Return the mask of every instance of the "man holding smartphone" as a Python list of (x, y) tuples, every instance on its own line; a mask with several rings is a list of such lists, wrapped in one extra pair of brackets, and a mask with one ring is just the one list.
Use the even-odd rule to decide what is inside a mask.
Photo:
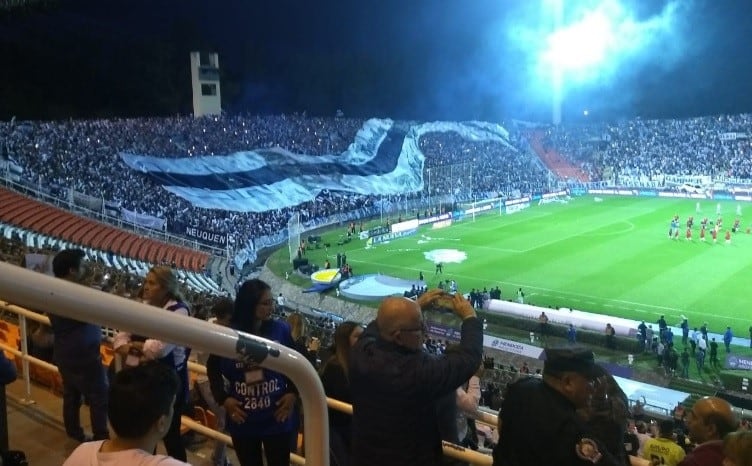
[[(415, 301), (401, 297), (386, 298), (379, 308), (376, 320), (370, 324), (352, 349), (349, 372), (353, 405), (353, 464), (359, 466), (376, 465), (407, 466), (436, 465), (442, 462), (442, 444), (436, 417), (436, 404), (439, 399), (452, 393), (472, 376), (481, 364), (483, 335), (482, 325), (469, 301), (459, 292), (453, 295), (438, 289), (428, 291)], [(461, 340), (456, 350), (439, 356), (421, 351), (426, 331), (422, 310), (432, 306), (438, 306), (451, 309), (462, 321)]]

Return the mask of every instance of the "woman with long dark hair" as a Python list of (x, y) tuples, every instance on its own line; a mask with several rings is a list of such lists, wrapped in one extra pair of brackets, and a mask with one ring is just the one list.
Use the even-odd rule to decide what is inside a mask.
[[(212, 355), (207, 360), (207, 371), (212, 393), (216, 401), (225, 408), (227, 418), (226, 427), (232, 438), (235, 451), (241, 466), (263, 466), (262, 447), (267, 466), (288, 466), (290, 461), (290, 439), (294, 432), (294, 408), (297, 397), (294, 386), (284, 375), (253, 364)], [(230, 328), (265, 338), (293, 348), (293, 342), (289, 325), (283, 321), (272, 319), (275, 302), (268, 284), (258, 279), (251, 279), (242, 284), (237, 294), (233, 315), (230, 321)]]
[[(327, 397), (347, 403), (352, 403), (351, 397), (348, 373), (350, 350), (363, 332), (363, 327), (355, 322), (347, 321), (340, 324), (334, 332), (334, 341), (332, 355), (324, 364), (321, 370), (321, 379)], [(349, 459), (351, 444), (351, 430), (352, 416), (329, 408), (329, 418), (330, 438), (332, 462), (341, 465), (349, 464)]]

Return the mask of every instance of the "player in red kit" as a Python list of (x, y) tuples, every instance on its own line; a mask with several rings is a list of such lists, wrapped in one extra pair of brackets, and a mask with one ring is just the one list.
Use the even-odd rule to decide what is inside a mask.
[(725, 240), (726, 244), (730, 244), (731, 242), (731, 232), (728, 230), (726, 230), (725, 236)]
[(711, 230), (711, 234), (713, 239), (713, 242), (716, 243), (717, 241), (717, 229), (715, 228)]
[(706, 230), (704, 224), (701, 228), (700, 235), (700, 239), (702, 242), (706, 242), (705, 241)]
[(692, 232), (691, 227), (688, 227), (686, 230), (686, 239), (687, 241), (691, 241), (692, 239)]

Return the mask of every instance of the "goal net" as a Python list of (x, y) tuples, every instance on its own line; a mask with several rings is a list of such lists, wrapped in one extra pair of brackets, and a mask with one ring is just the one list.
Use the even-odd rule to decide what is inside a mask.
[(458, 210), (463, 218), (475, 220), (475, 217), (479, 215), (496, 214), (501, 215), (504, 204), (504, 198), (497, 198), (486, 199), (457, 203)]
[(301, 240), (302, 226), (300, 220), (300, 214), (296, 211), (291, 216), (287, 223), (288, 241), (289, 254), (291, 264), (297, 256), (297, 251), (301, 244)]
[(451, 164), (441, 163), (445, 161), (433, 161), (434, 163), (427, 166), (424, 175), (424, 198), (430, 211), (450, 211), (455, 203), (471, 201), (473, 197), (474, 185), (473, 181), (475, 168), (471, 162), (460, 162)]

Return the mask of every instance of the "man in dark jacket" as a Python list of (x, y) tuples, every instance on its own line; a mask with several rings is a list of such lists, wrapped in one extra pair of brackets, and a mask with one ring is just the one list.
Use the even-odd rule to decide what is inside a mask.
[(577, 345), (564, 347), (550, 347), (545, 350), (545, 361), (542, 379), (529, 377), (510, 384), (507, 388), (499, 415), (499, 442), (494, 450), (494, 466), (522, 466), (574, 465), (624, 466), (623, 459), (615, 458), (608, 450), (596, 432), (576, 415), (576, 409), (587, 408), (594, 390), (593, 381), (603, 373), (595, 364), (592, 351)]
[[(80, 410), (83, 396), (89, 402), (91, 425), (95, 441), (109, 438), (107, 423), (108, 393), (108, 383), (100, 352), (102, 334), (100, 326), (54, 315), (49, 315), (54, 336), (53, 357), (60, 371), (63, 383), (63, 416), (65, 429), (68, 436), (80, 442), (90, 440), (84, 433), (80, 421)], [(84, 275), (84, 251), (77, 249), (67, 249), (59, 252), (53, 259), (53, 273), (58, 278), (79, 283)]]
[[(482, 362), (482, 325), (470, 303), (459, 292), (452, 296), (440, 290), (431, 290), (420, 297), (417, 302), (404, 298), (386, 298), (379, 308), (376, 321), (369, 325), (352, 350), (349, 373), (353, 403), (353, 462), (354, 466), (433, 466), (441, 463), (442, 445), (436, 415), (436, 403), (442, 397), (454, 391), (474, 374)], [(445, 308), (450, 308), (463, 320), (458, 350), (439, 356), (429, 354), (421, 350), (426, 330), (420, 309), (434, 303)]]

